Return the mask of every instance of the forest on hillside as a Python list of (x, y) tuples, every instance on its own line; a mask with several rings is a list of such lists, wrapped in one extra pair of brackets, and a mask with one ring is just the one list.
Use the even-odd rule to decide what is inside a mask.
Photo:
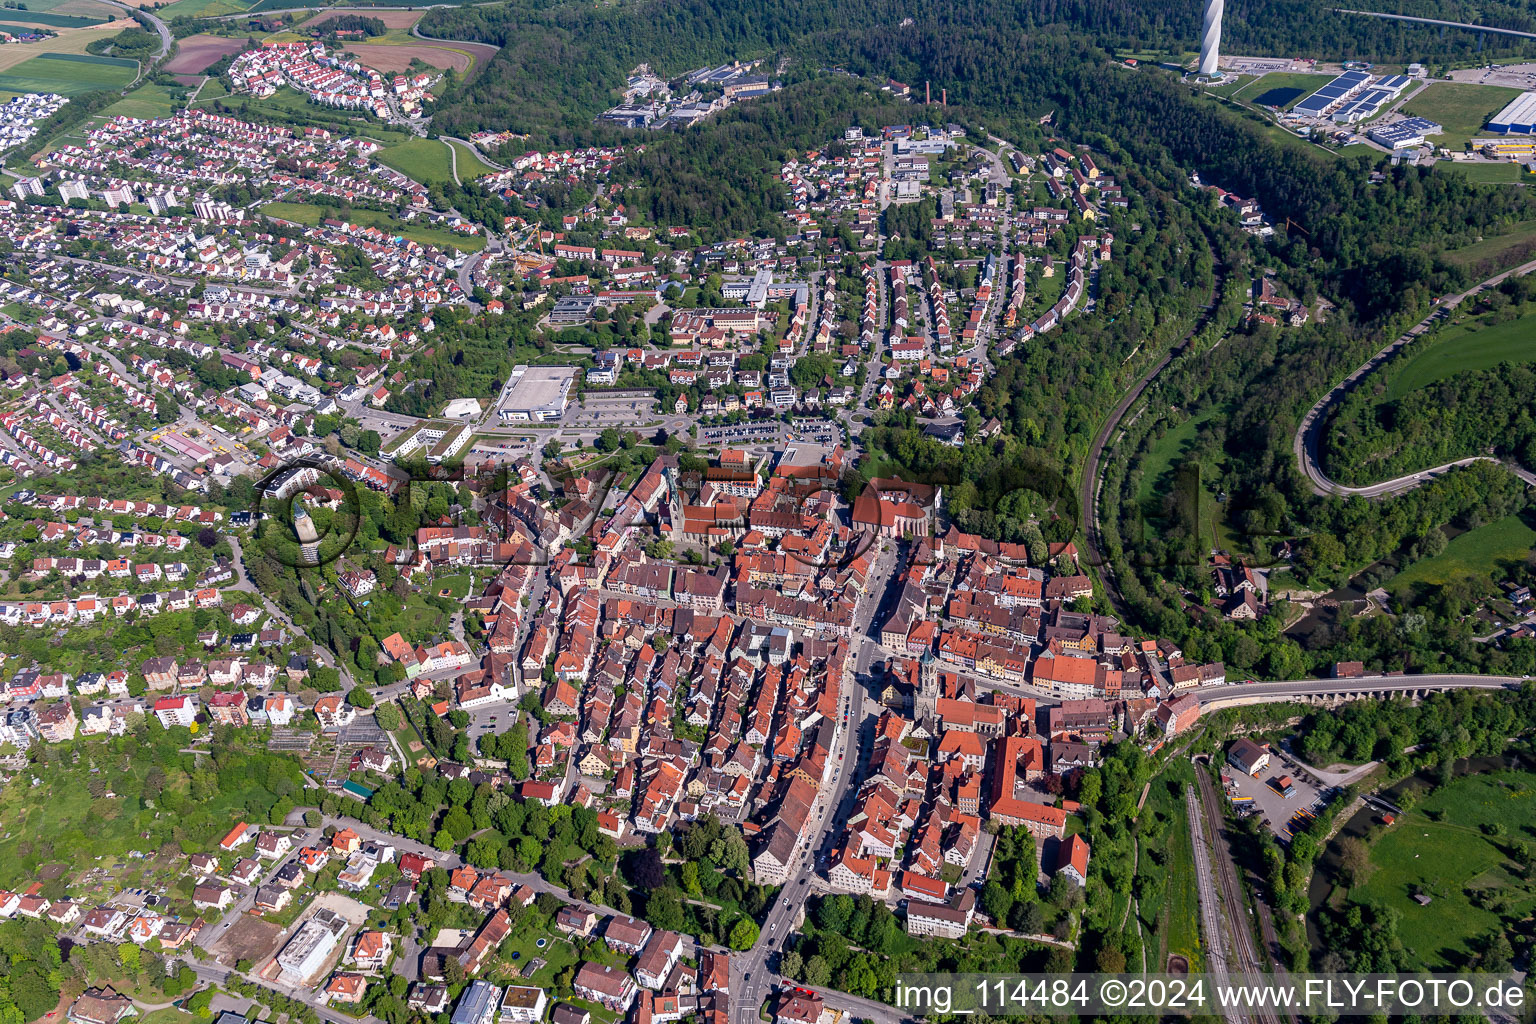
[(1531, 402), (1536, 393), (1536, 370), (1529, 365), (1504, 363), (1490, 370), (1460, 373), (1391, 401), (1379, 402), (1367, 391), (1354, 392), (1327, 425), (1322, 454), (1325, 470), (1336, 479), (1349, 484), (1369, 484), (1490, 451), (1528, 466), (1536, 465), (1536, 420), (1532, 419)]
[[(437, 115), (440, 129), (458, 134), (478, 128), (583, 134), (592, 130), (591, 118), (614, 100), (628, 70), (645, 61), (667, 77), (710, 63), (767, 56), (791, 57), (791, 77), (835, 66), (860, 74), (948, 87), (951, 99), (985, 103), (988, 98), (969, 89), (985, 78), (976, 72), (1036, 60), (1035, 40), (1049, 36), (1111, 51), (1184, 53), (1198, 46), (1202, 5), (1195, 0), (1156, 6), (1130, 0), (1043, 0), (912, 7), (893, 0), (796, 0), (766, 5), (743, 0), (652, 0), (609, 6), (514, 0), (505, 4), (430, 9), (421, 26), (426, 35), (488, 42), (503, 48)], [(1530, 54), (1535, 43), (1515, 37), (1487, 36), (1338, 13), (1317, 0), (1230, 0), (1225, 9), (1223, 48), (1230, 53), (1404, 62), (1487, 56), (1491, 59)], [(1532, 31), (1536, 21), (1527, 5), (1503, 0), (1474, 4), (1466, 0), (1397, 0), (1374, 9)], [(1019, 102), (1018, 94), (991, 98)]]

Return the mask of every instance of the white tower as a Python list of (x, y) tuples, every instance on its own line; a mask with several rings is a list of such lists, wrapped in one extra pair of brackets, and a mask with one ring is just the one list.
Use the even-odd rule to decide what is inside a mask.
[(1206, 0), (1204, 8), (1203, 30), (1201, 42), (1198, 70), (1201, 75), (1215, 75), (1219, 73), (1218, 64), (1222, 17), (1224, 0)]

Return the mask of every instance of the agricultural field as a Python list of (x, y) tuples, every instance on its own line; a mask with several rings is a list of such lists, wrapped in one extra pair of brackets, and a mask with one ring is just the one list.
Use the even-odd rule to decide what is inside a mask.
[(1401, 110), (1405, 115), (1425, 117), (1442, 125), (1444, 133), (1436, 139), (1437, 144), (1453, 150), (1462, 149), (1470, 138), (1482, 134), (1488, 118), (1521, 93), (1518, 89), (1476, 84), (1436, 82), (1429, 85), (1407, 102)]
[(175, 2), (157, 12), (162, 19), (167, 19), (184, 16), (191, 17), (214, 17), (224, 15), (244, 13), (251, 8), (250, 0), (177, 0)]
[(1528, 561), (1536, 547), (1536, 531), (1528, 520), (1532, 517), (1514, 514), (1464, 533), (1451, 540), (1441, 554), (1414, 563), (1389, 581), (1389, 586), (1396, 590), (1418, 584), (1442, 585), (1461, 578), (1500, 579), (1506, 574), (1507, 567)]
[(8, 23), (55, 28), (77, 28), (101, 24), (112, 19), (108, 17), (94, 17), (46, 12), (23, 11), (6, 8), (0, 10), (0, 14)]
[(1435, 335), (1432, 343), (1421, 347), (1392, 373), (1383, 400), (1391, 401), (1459, 373), (1487, 370), (1503, 362), (1536, 362), (1536, 317), (1527, 316), (1489, 325), (1480, 320), (1473, 320), (1451, 326)]
[(67, 18), (78, 17), (88, 18), (92, 24), (121, 17), (120, 10), (89, 0), (24, 0), (27, 9), (23, 11), (8, 8), (0, 9), (0, 14), (10, 19), (43, 24), (56, 24), (51, 21), (41, 20), (42, 16), (49, 15)]
[[(137, 24), (126, 18), (104, 24), (80, 28), (62, 28), (57, 30), (57, 35), (40, 44), (0, 46), (0, 77), (17, 66), (48, 53), (87, 55), (86, 46), (93, 41), (114, 35)], [(39, 90), (0, 83), (0, 90), (22, 92)], [(131, 74), (123, 83), (133, 80)]]
[(245, 48), (245, 40), (204, 34), (198, 34), (180, 40), (176, 54), (165, 64), (164, 70), (173, 74), (199, 74), (226, 55), (238, 53)]
[(366, 43), (352, 43), (345, 46), (345, 51), (354, 54), (360, 62), (381, 72), (396, 73), (407, 70), (414, 59), (442, 70), (453, 69), (462, 75), (489, 60), (496, 53), (496, 47), (485, 44), (465, 42), (455, 42), (451, 44), (426, 42), (400, 33), (403, 38), (392, 41), (388, 35), (376, 38)]
[[(468, 252), (476, 252), (484, 248), (485, 242), (483, 236), (462, 236), (450, 231), (431, 227), (406, 223), (386, 213), (369, 210), (354, 210), (349, 218), (352, 223), (376, 227), (425, 244)], [(260, 209), (267, 215), (307, 226), (314, 226), (322, 220), (322, 208), (313, 204), (280, 202), (265, 205)]]
[(68, 95), (75, 95), (100, 89), (126, 86), (136, 78), (138, 65), (134, 60), (46, 51), (6, 69), (0, 75), (0, 90), (19, 92), (56, 92)]
[[(1536, 887), (1500, 849), (1501, 839), (1486, 834), (1490, 828), (1509, 838), (1528, 836), (1536, 821), (1536, 773), (1508, 771), (1461, 777), (1429, 796), (1376, 838), (1369, 848), (1369, 868), (1364, 881), (1349, 890), (1350, 902), (1372, 902), (1391, 908), (1402, 916), (1398, 933), (1407, 952), (1425, 969), (1452, 969), (1467, 961), (1472, 941), (1514, 923), (1536, 906)], [(1509, 906), (1505, 917), (1472, 903), (1468, 890), (1494, 890)], [(1413, 897), (1419, 891), (1430, 897), (1430, 903), (1422, 907)]]

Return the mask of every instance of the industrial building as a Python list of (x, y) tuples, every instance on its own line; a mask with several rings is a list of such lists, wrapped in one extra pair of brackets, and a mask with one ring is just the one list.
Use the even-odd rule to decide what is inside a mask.
[(284, 981), (291, 985), (303, 985), (323, 967), (327, 959), (338, 947), (349, 926), (347, 919), (327, 908), (321, 908), (301, 927), (276, 958)]
[(1489, 120), (1487, 127), (1488, 131), (1508, 134), (1531, 134), (1536, 128), (1536, 91), (1528, 91), (1513, 100)]
[(1381, 145), (1393, 150), (1416, 147), (1424, 144), (1428, 135), (1438, 134), (1443, 130), (1441, 125), (1422, 117), (1409, 117), (1398, 121), (1374, 127), (1367, 132), (1368, 138)]
[(1347, 102), (1334, 113), (1333, 120), (1338, 123), (1353, 123), (1369, 119), (1377, 115), (1388, 102), (1397, 98), (1412, 81), (1407, 75), (1394, 75), (1381, 78), (1367, 88), (1359, 97)]
[(1387, 91), (1372, 88), (1367, 90), (1358, 97), (1344, 104), (1331, 116), (1336, 123), (1344, 124), (1359, 122), (1376, 116), (1382, 108), (1392, 97)]
[(1536, 139), (1528, 138), (1517, 139), (1507, 138), (1484, 138), (1471, 140), (1472, 147), (1490, 157), (1509, 159), (1526, 159), (1536, 156)]
[(568, 405), (570, 393), (578, 371), (576, 367), (549, 367), (520, 364), (514, 367), (498, 401), (498, 416), (505, 422), (548, 422), (562, 417)]
[(1299, 116), (1320, 118), (1358, 96), (1372, 80), (1372, 76), (1364, 72), (1350, 71), (1342, 74), (1312, 94), (1296, 104), (1291, 112)]

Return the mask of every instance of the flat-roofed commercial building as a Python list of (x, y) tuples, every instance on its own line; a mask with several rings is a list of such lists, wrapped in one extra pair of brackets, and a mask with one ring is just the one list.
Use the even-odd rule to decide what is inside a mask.
[(1515, 98), (1487, 122), (1488, 131), (1509, 134), (1532, 134), (1536, 129), (1536, 91), (1528, 91)]
[(561, 418), (569, 403), (569, 397), (578, 371), (576, 367), (556, 367), (517, 365), (513, 370), (498, 400), (498, 415), (504, 422), (545, 422)]
[(339, 944), (348, 927), (347, 919), (327, 908), (320, 908), (299, 930), (278, 955), (277, 962), (282, 971), (283, 980), (291, 984), (303, 984), (316, 974)]

